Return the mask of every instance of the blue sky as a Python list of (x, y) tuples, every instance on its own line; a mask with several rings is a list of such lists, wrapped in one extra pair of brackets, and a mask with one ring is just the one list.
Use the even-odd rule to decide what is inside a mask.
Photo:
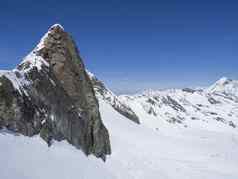
[(1, 2), (0, 9), (0, 69), (10, 69), (17, 65), (21, 60), (37, 43), (50, 26), (56, 23), (62, 24), (66, 30), (72, 34), (78, 46), (87, 68), (94, 73), (116, 92), (121, 93), (130, 93), (149, 88), (157, 89), (161, 88), (206, 86), (223, 76), (238, 79), (238, 2), (226, 0), (220, 1), (206, 0), (143, 0), (113, 0), (61, 1), (57, 0), (45, 1), (9, 0)]

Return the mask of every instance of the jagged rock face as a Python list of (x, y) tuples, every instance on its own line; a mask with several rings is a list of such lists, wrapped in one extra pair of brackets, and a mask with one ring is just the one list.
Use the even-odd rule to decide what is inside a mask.
[(127, 105), (118, 99), (118, 97), (105, 86), (104, 83), (97, 79), (93, 74), (88, 71), (89, 76), (93, 85), (95, 91), (99, 99), (100, 98), (101, 98), (112, 106), (116, 111), (130, 120), (138, 124), (140, 124), (139, 118), (138, 117), (132, 109)]
[[(6, 127), (10, 130), (16, 132), (29, 136), (32, 136), (40, 132), (41, 120), (39, 116), (37, 115), (40, 113), (36, 113), (36, 107), (30, 100), (29, 96), (28, 95), (27, 97), (25, 93), (20, 93), (14, 86), (12, 82), (8, 77), (8, 75), (4, 76), (4, 75), (0, 77), (0, 84), (1, 82), (0, 89), (0, 127)], [(11, 75), (16, 75), (13, 71)]]
[[(1, 78), (0, 95), (0, 109), (1, 125), (11, 130), (30, 136), (40, 133), (41, 137), (50, 144), (52, 139), (59, 140), (66, 139), (68, 142), (81, 149), (87, 154), (92, 154), (105, 160), (106, 155), (111, 153), (109, 135), (107, 130), (101, 120), (98, 102), (95, 96), (92, 84), (85, 70), (84, 65), (79, 55), (75, 44), (69, 34), (65, 32), (59, 24), (51, 27), (47, 34), (43, 37), (39, 45), (25, 59), (11, 75), (20, 85), (14, 88), (14, 81), (3, 73)], [(7, 107), (9, 112), (6, 117), (5, 113)], [(20, 80), (24, 77), (24, 81)]]

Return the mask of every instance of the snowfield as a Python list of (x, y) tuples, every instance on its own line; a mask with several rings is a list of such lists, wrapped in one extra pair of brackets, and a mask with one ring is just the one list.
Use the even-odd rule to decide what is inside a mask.
[[(87, 157), (82, 151), (77, 149), (65, 141), (58, 142), (54, 141), (50, 148), (40, 136), (28, 137), (10, 132), (5, 129), (0, 129), (0, 179), (238, 179), (238, 81), (225, 78), (219, 80), (209, 88), (196, 90), (188, 88), (152, 91), (147, 91), (141, 94), (117, 96), (91, 73), (87, 71), (91, 81), (87, 78), (83, 70), (84, 66), (80, 59), (78, 63), (74, 59), (78, 52), (71, 49), (76, 49), (73, 41), (64, 37), (63, 28), (57, 24), (52, 26), (34, 50), (30, 53), (14, 71), (0, 71), (0, 77), (4, 76), (10, 80), (13, 86), (19, 93), (21, 97), (29, 96), (35, 101), (39, 100), (43, 102), (29, 102), (23, 98), (19, 98), (26, 107), (20, 109), (15, 115), (26, 116), (19, 114), (26, 109), (23, 113), (33, 113), (29, 105), (36, 105), (43, 113), (38, 115), (34, 122), (43, 124), (49, 121), (41, 129), (48, 130), (43, 132), (47, 140), (55, 133), (58, 135), (56, 139), (62, 136), (77, 146), (83, 146), (88, 151), (103, 157), (105, 153), (110, 153), (107, 132), (98, 118), (98, 113), (97, 103), (92, 92), (92, 86), (98, 98), (102, 120), (110, 134), (112, 153), (107, 159), (105, 163), (92, 155)], [(77, 121), (77, 117), (70, 117), (69, 113), (77, 112), (80, 116), (82, 111), (76, 108), (82, 108), (85, 103), (86, 105), (82, 112), (86, 112), (84, 116), (90, 117), (89, 121)], [(33, 82), (35, 78), (27, 78), (27, 72), (34, 69), (43, 74), (37, 83)], [(9, 126), (9, 122), (13, 117), (9, 114), (6, 125), (0, 125), (15, 129), (18, 124), (14, 123)], [(42, 84), (48, 90), (38, 93), (34, 85), (38, 86)], [(0, 114), (5, 114), (9, 106), (4, 104)], [(4, 87), (3, 89), (4, 103), (9, 100)], [(53, 87), (58, 87), (57, 82), (62, 83), (60, 90), (52, 91)], [(60, 110), (41, 108), (41, 106), (51, 106)], [(47, 97), (52, 98), (56, 97), (57, 101), (53, 100), (40, 100)], [(46, 121), (40, 118), (47, 119), (46, 114), (50, 114), (51, 120)], [(84, 145), (80, 145), (84, 139), (91, 141)], [(44, 58), (39, 55), (39, 50), (47, 50), (42, 54)], [(65, 67), (67, 74), (59, 75)], [(32, 95), (26, 92), (33, 86)], [(44, 85), (43, 80), (47, 80), (51, 85)], [(87, 129), (84, 136), (83, 131), (85, 125)], [(51, 90), (52, 95), (44, 95)], [(58, 100), (62, 95), (66, 100)], [(37, 73), (32, 73), (33, 76), (41, 76)], [(52, 75), (60, 78), (53, 78), (48, 80)], [(29, 119), (35, 115), (26, 115)], [(55, 63), (55, 59), (63, 61)], [(36, 125), (32, 125), (30, 129), (34, 129)], [(79, 128), (72, 127), (75, 123)], [(42, 95), (41, 99), (34, 97)], [(58, 101), (62, 105), (55, 105)], [(50, 130), (55, 127), (56, 132)], [(42, 70), (46, 68), (47, 74)], [(49, 73), (52, 68), (54, 73)], [(7, 112), (12, 114), (14, 110)], [(27, 131), (22, 133), (28, 135)], [(53, 35), (50, 30), (54, 30)], [(85, 88), (80, 87), (85, 84)], [(80, 138), (80, 142), (75, 141)], [(60, 113), (61, 108), (64, 112)], [(82, 94), (86, 96), (81, 98)], [(56, 117), (60, 118), (58, 122)], [(64, 128), (68, 124), (68, 128)]]
[[(112, 148), (112, 155), (108, 157), (106, 163), (92, 156), (87, 157), (80, 151), (65, 142), (56, 142), (50, 147), (38, 136), (31, 138), (12, 134), (5, 130), (1, 130), (0, 135), (1, 156), (0, 169), (0, 179), (95, 179), (176, 179), (238, 179), (238, 132), (237, 128), (228, 127), (224, 124), (213, 126), (213, 122), (204, 127), (193, 125), (197, 127), (183, 127), (166, 122), (163, 120), (156, 120), (150, 115), (140, 114), (141, 121), (141, 125), (135, 124), (118, 113), (106, 102), (100, 100), (100, 109), (103, 122), (109, 130)], [(156, 129), (150, 127), (154, 122), (159, 127)]]

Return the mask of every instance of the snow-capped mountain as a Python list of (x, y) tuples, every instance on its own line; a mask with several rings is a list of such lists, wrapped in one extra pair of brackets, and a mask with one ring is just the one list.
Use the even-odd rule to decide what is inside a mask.
[(208, 94), (209, 93), (218, 94), (216, 95), (221, 95), (225, 96), (229, 98), (229, 97), (237, 101), (238, 99), (238, 81), (236, 80), (229, 79), (225, 77), (224, 77), (219, 80), (213, 85), (207, 89)]
[[(238, 124), (238, 105), (237, 96), (238, 85), (237, 81), (229, 80), (223, 78), (217, 82), (209, 88), (202, 90), (195, 90), (187, 88), (185, 89), (175, 89), (155, 91), (145, 91), (144, 93), (130, 96), (126, 95), (119, 96), (119, 99), (130, 106), (133, 111), (138, 115), (141, 122), (145, 122), (151, 125), (151, 124), (148, 120), (149, 117), (152, 120), (160, 120), (165, 121), (169, 123), (184, 127), (191, 127), (200, 125), (204, 127), (209, 123), (211, 123), (214, 125), (226, 125), (231, 127), (236, 128)], [(160, 128), (160, 126), (154, 124), (150, 127), (156, 128)]]
[[(145, 91), (141, 94), (129, 95), (123, 95), (117, 96), (107, 88), (106, 89), (105, 84), (96, 78), (92, 73), (88, 72), (93, 84), (97, 97), (109, 103), (116, 110), (120, 113), (120, 109), (136, 116), (137, 116), (137, 121), (148, 125), (154, 129), (158, 130), (161, 126), (159, 121), (163, 121), (180, 127), (205, 127), (211, 124), (215, 126), (227, 126), (235, 129), (238, 125), (238, 102), (237, 98), (238, 82), (234, 80), (230, 80), (226, 78), (222, 78), (209, 87), (204, 89), (193, 89), (187, 88), (183, 89), (153, 90), (149, 90)], [(130, 116), (124, 115), (125, 117), (130, 118)]]
[(99, 107), (91, 81), (85, 70), (84, 64), (79, 54), (76, 46), (70, 35), (66, 32), (61, 25), (57, 24), (51, 27), (31, 53), (24, 58), (22, 62), (16, 69), (9, 71), (0, 71), (0, 128), (6, 128), (11, 131), (32, 137), (39, 134), (50, 146), (53, 140), (61, 141), (66, 140), (71, 144), (80, 149), (87, 155), (92, 154), (105, 160), (107, 155), (111, 153), (110, 146), (109, 135), (107, 130), (103, 124), (100, 116)]
[[(0, 178), (7, 179), (50, 179), (54, 178), (61, 179), (72, 179), (76, 178), (89, 179), (95, 178), (102, 179), (176, 179), (180, 178), (187, 179), (238, 179), (238, 81), (223, 78), (207, 88), (200, 90), (187, 88), (183, 89), (151, 90), (146, 91), (141, 94), (116, 96), (107, 86), (94, 75), (86, 70), (77, 50), (76, 46), (70, 35), (58, 24), (51, 27), (36, 47), (23, 61), (16, 69), (9, 71), (0, 71), (0, 152), (2, 153), (0, 165)], [(95, 157), (101, 158), (107, 161), (103, 162)]]

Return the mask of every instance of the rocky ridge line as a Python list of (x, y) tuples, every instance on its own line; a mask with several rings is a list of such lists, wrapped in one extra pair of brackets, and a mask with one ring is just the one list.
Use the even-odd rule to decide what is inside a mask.
[(56, 24), (49, 29), (35, 49), (29, 54), (17, 68), (11, 71), (0, 71), (0, 128), (5, 127), (9, 130), (20, 133), (27, 136), (31, 136), (39, 134), (50, 145), (53, 140), (66, 140), (76, 147), (81, 149), (87, 155), (92, 154), (105, 160), (107, 155), (111, 153), (109, 134), (101, 119), (98, 102), (95, 96), (92, 84), (85, 70), (85, 67), (80, 57), (75, 43), (72, 38), (60, 25)]

